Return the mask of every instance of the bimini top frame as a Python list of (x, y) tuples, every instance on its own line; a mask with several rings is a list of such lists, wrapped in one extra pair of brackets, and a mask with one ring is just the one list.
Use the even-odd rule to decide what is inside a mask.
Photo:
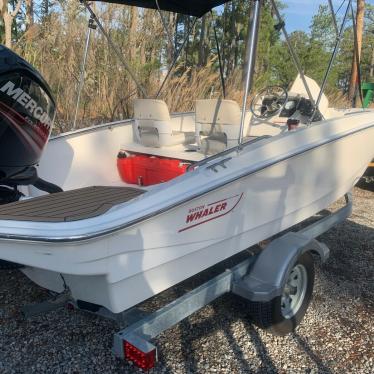
[(154, 9), (158, 9), (197, 17), (201, 17), (207, 13), (215, 7), (231, 1), (233, 0), (230, 0), (166, 0), (94, 0), (105, 2), (121, 4), (146, 8)]
[[(161, 10), (170, 11), (197, 17), (194, 21), (179, 49), (174, 52), (174, 60), (171, 65), (165, 78), (156, 94), (156, 98), (159, 96), (177, 61), (190, 35), (198, 18), (210, 11), (215, 7), (226, 3), (232, 0), (191, 0), (187, 2), (184, 0), (94, 0), (104, 2), (115, 3), (154, 9), (159, 11), (165, 31), (168, 32)], [(278, 27), (282, 31), (290, 52), (293, 61), (297, 69), (309, 98), (313, 106), (313, 111), (308, 123), (312, 123), (318, 111), (319, 105), (326, 87), (327, 80), (337, 55), (350, 11), (353, 19), (353, 25), (355, 25), (355, 17), (353, 7), (352, 0), (348, 0), (348, 3), (340, 28), (339, 27), (333, 5), (331, 0), (328, 1), (337, 37), (333, 51), (324, 77), (319, 94), (316, 100), (312, 96), (311, 91), (306, 80), (299, 58), (292, 45), (283, 20), (279, 11), (275, 0), (271, 0), (274, 13), (279, 22)], [(238, 139), (238, 150), (240, 150), (244, 139), (244, 126), (248, 97), (253, 86), (259, 33), (262, 0), (248, 0), (252, 5), (250, 15), (250, 37), (248, 41), (246, 61), (247, 61), (247, 71), (245, 81), (240, 128)], [(94, 21), (136, 84), (140, 93), (145, 97), (147, 97), (146, 91), (138, 80), (109, 36), (104, 29), (99, 20), (86, 0), (80, 0), (89, 12), (92, 26), (92, 22)], [(225, 89), (224, 80), (221, 62), (219, 60), (223, 95), (225, 98)], [(357, 42), (357, 31), (354, 26), (355, 38), (355, 50), (356, 58), (358, 57)], [(87, 39), (84, 59), (82, 71), (84, 71), (87, 55), (87, 51), (88, 39)], [(78, 109), (80, 94), (83, 85), (82, 80), (79, 86), (78, 99), (76, 113)], [(217, 48), (220, 60), (220, 53), (217, 40)], [(84, 77), (84, 73), (81, 73), (81, 81)], [(168, 33), (168, 38), (170, 41), (170, 36)], [(76, 118), (75, 117), (74, 126), (75, 127)]]
[[(161, 85), (156, 95), (158, 97), (179, 57), (181, 52), (185, 45), (196, 22), (197, 18), (202, 16), (216, 7), (233, 0), (207, 0), (203, 1), (197, 0), (190, 0), (188, 3), (182, 0), (98, 0), (99, 1), (137, 6), (154, 9), (159, 11), (161, 16), (161, 20), (166, 31), (165, 21), (161, 13), (162, 10), (176, 12), (197, 17), (194, 21), (188, 33), (179, 50), (175, 51), (174, 58), (167, 75)], [(240, 131), (238, 139), (238, 146), (240, 147), (243, 141), (243, 135), (246, 107), (249, 93), (253, 85), (259, 29), (261, 5), (263, 0), (247, 0), (252, 3), (250, 36), (247, 57), (248, 65), (245, 83), (245, 91), (243, 101), (243, 112), (241, 120)], [(80, 0), (90, 14), (90, 27), (92, 27), (92, 22), (94, 21), (120, 60), (122, 64), (136, 84), (143, 97), (147, 97), (145, 89), (137, 79), (117, 47), (116, 47), (87, 1), (88, 0)], [(75, 129), (81, 90), (83, 86), (84, 72), (85, 66), (87, 59), (88, 46), (90, 33), (88, 33), (82, 67), (80, 76), (81, 80), (79, 86), (78, 98), (74, 123)], [(223, 95), (225, 98), (225, 87), (220, 52), (217, 40), (216, 31), (214, 27), (219, 57), (221, 80)]]

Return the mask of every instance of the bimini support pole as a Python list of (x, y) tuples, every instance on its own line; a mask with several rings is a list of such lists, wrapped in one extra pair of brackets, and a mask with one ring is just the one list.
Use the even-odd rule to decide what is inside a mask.
[(96, 26), (92, 17), (90, 17), (88, 24), (87, 36), (86, 39), (84, 53), (83, 60), (80, 72), (80, 76), (79, 80), (78, 91), (76, 107), (74, 118), (73, 126), (73, 130), (77, 129), (76, 128), (76, 125), (79, 108), (81, 96), (81, 93), (84, 85), (85, 77), (85, 73), (88, 54), (89, 47), (91, 36), (91, 32), (96, 29)]
[(285, 24), (283, 20), (276, 4), (275, 0), (271, 0), (273, 9), (278, 20), (284, 36), (290, 52), (292, 58), (297, 69), (304, 86), (309, 99), (313, 105), (314, 106), (315, 106), (315, 102), (307, 82), (299, 59), (291, 43), (290, 38), (286, 29)]
[(240, 149), (243, 141), (243, 135), (246, 113), (246, 109), (249, 91), (250, 91), (253, 85), (257, 52), (257, 48), (259, 31), (259, 26), (261, 10), (261, 6), (262, 0), (252, 0), (253, 4), (251, 11), (251, 17), (250, 36), (247, 48), (247, 70), (245, 84), (241, 118), (240, 129), (238, 144), (238, 149)]
[(197, 21), (197, 18), (195, 18), (192, 25), (188, 31), (186, 36), (178, 50), (175, 53), (174, 59), (168, 71), (166, 76), (163, 81), (155, 96), (156, 100), (159, 97), (175, 66), (178, 60), (183, 49), (189, 38), (191, 33), (194, 28)]
[(336, 33), (337, 37), (339, 34), (339, 30), (337, 22), (337, 18), (336, 17), (334, 8), (332, 0), (328, 0), (329, 5), (332, 16), (334, 26)]
[(170, 46), (173, 46), (173, 58), (177, 53), (177, 51), (175, 47), (174, 46), (173, 39), (170, 33), (163, 15), (160, 7), (159, 4), (158, 0), (155, 0), (156, 5), (162, 22), (164, 30), (167, 35), (168, 39), (168, 41), (170, 44)]
[(216, 45), (219, 63), (220, 76), (221, 82), (221, 86), (223, 98), (224, 100), (226, 97), (226, 90), (225, 83), (223, 66), (222, 59), (219, 42), (218, 39), (217, 30), (214, 18), (213, 13), (211, 10), (211, 15), (212, 19), (214, 34)]
[(334, 62), (339, 49), (343, 34), (345, 29), (345, 25), (348, 18), (349, 12), (351, 8), (352, 0), (349, 0), (347, 7), (341, 26), (339, 33), (337, 37), (333, 52), (330, 59), (321, 87), (316, 103), (312, 116), (310, 118), (309, 123), (312, 123), (315, 117), (324, 92), (326, 87), (328, 77), (332, 68)]
[(129, 66), (124, 59), (122, 54), (115, 44), (114, 44), (112, 40), (97, 17), (95, 13), (87, 2), (86, 0), (80, 0), (82, 4), (83, 4), (90, 14), (90, 15), (93, 19), (101, 32), (106, 39), (108, 43), (115, 53), (123, 66), (127, 71), (137, 86), (142, 95), (146, 98), (147, 96), (146, 92), (144, 88), (137, 79), (135, 75), (132, 71)]

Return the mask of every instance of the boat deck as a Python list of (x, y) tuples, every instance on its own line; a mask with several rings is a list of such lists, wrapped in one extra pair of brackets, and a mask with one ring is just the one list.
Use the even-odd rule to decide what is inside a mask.
[(0, 206), (0, 220), (34, 221), (35, 222), (64, 222), (75, 221), (95, 217), (105, 213), (114, 206), (132, 200), (147, 191), (138, 188), (126, 187), (94, 186), (33, 198)]
[(166, 157), (185, 161), (196, 162), (203, 160), (207, 156), (197, 151), (197, 146), (195, 145), (186, 146), (181, 144), (178, 145), (159, 148), (153, 147), (147, 147), (142, 145), (138, 143), (131, 143), (127, 144), (123, 144), (121, 147), (121, 150), (133, 153), (138, 153), (156, 156)]

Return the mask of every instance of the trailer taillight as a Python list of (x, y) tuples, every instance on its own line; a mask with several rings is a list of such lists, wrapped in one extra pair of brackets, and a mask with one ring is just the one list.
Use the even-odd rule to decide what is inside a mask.
[(155, 367), (156, 359), (156, 348), (148, 352), (144, 352), (139, 349), (133, 345), (126, 341), (123, 342), (124, 351), (124, 355), (127, 360), (132, 361), (135, 365), (144, 370), (148, 370)]

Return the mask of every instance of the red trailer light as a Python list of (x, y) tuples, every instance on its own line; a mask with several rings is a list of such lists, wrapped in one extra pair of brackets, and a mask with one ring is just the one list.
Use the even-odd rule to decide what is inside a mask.
[(124, 341), (124, 355), (127, 360), (132, 361), (135, 365), (144, 370), (149, 370), (155, 367), (156, 359), (156, 349), (151, 350), (151, 351), (146, 353), (142, 351), (133, 345), (126, 341)]

